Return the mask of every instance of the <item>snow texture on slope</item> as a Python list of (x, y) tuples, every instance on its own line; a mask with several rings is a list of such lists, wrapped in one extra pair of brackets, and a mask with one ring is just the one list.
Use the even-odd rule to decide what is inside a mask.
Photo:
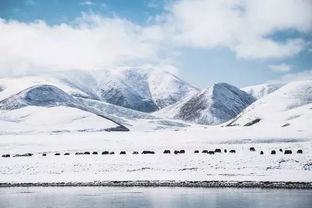
[(89, 112), (101, 117), (105, 120), (110, 120), (110, 122), (115, 123), (116, 128), (120, 130), (128, 130), (127, 128), (115, 121), (96, 109), (86, 106), (79, 102), (78, 100), (57, 87), (50, 85), (36, 85), (26, 89), (12, 96), (0, 101), (0, 110), (8, 111), (12, 111), (30, 106), (50, 107), (61, 106), (71, 107), (79, 109), (85, 111), (89, 111)]
[(62, 106), (48, 107), (34, 106), (28, 106), (26, 107), (8, 111), (0, 111), (0, 131), (3, 135), (4, 132), (9, 133), (14, 133), (14, 134), (30, 132), (33, 133), (52, 132), (57, 133), (61, 132), (84, 131), (104, 131), (111, 128), (115, 128), (119, 126), (115, 123), (109, 120), (95, 114), (75, 108), (68, 107)]
[(200, 92), (193, 96), (188, 97), (181, 102), (171, 106), (161, 111), (160, 111), (158, 115), (166, 115), (173, 118), (177, 119), (181, 119), (185, 121), (194, 122), (199, 124), (214, 125), (220, 124), (233, 118), (254, 101), (254, 98), (250, 95), (243, 91), (242, 91), (235, 87), (225, 83), (218, 83)]
[[(161, 70), (143, 67), (139, 67), (137, 68), (125, 68), (114, 72), (107, 70), (95, 71), (87, 72), (71, 71), (59, 73), (56, 77), (60, 82), (71, 87), (72, 88), (77, 89), (78, 93), (72, 95), (79, 97), (87, 98), (97, 100), (143, 112), (153, 112), (176, 102), (192, 93), (196, 93), (198, 90), (187, 83), (181, 80), (172, 74)], [(82, 95), (79, 91), (84, 93)]]
[[(296, 122), (299, 122), (298, 125), (308, 125), (312, 126), (312, 80), (306, 81), (298, 81), (289, 83), (272, 93), (258, 100), (251, 105), (247, 108), (235, 119), (227, 125), (233, 126), (240, 125), (238, 126), (260, 125), (264, 125), (281, 126), (286, 127), (292, 125)], [(258, 122), (254, 123), (257, 119)]]
[(24, 90), (21, 92), (8, 98), (1, 101), (0, 102), (0, 109), (5, 110), (13, 110), (21, 108), (29, 105), (36, 106), (56, 106), (63, 105), (72, 106), (75, 102), (75, 100), (69, 95), (63, 91), (56, 87), (51, 85), (37, 85)]
[(162, 71), (154, 71), (154, 72), (150, 74), (148, 78), (149, 86), (151, 93), (153, 99), (159, 108), (161, 109), (177, 102), (188, 96), (196, 94), (199, 90), (196, 88), (190, 85), (174, 75), (168, 72)]

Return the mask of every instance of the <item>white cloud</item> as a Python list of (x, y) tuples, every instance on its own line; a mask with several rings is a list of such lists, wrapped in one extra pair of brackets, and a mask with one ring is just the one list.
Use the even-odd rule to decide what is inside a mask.
[(160, 45), (154, 43), (160, 39), (158, 27), (141, 27), (126, 20), (115, 18), (105, 18), (95, 15), (84, 15), (73, 24), (65, 24), (50, 26), (41, 21), (30, 23), (23, 23), (15, 21), (8, 21), (0, 20), (0, 29), (1, 33), (0, 44), (0, 71), (22, 71), (42, 69), (56, 70), (77, 69), (87, 70), (108, 68), (129, 63), (150, 62), (157, 60)]
[(239, 58), (245, 58), (249, 59), (260, 58), (280, 58), (289, 57), (297, 54), (304, 49), (307, 44), (303, 39), (290, 39), (284, 42), (279, 42), (268, 37), (278, 31), (293, 29), (305, 33), (310, 33), (312, 30), (312, 0), (222, 0), (218, 1), (212, 0), (182, 0), (173, 3), (169, 8), (169, 13), (166, 18), (167, 24), (170, 29), (175, 35), (172, 36), (177, 44), (188, 46), (208, 48), (219, 47), (225, 47), (229, 48), (235, 52)]
[(290, 65), (286, 64), (278, 64), (276, 65), (269, 65), (269, 68), (273, 71), (285, 73), (283, 72), (289, 72), (292, 68)]
[(87, 6), (91, 6), (95, 4), (94, 2), (90, 1), (86, 0), (88, 1), (84, 1), (80, 3), (80, 5)]
[[(305, 33), (312, 33), (312, 0), (306, 0), (181, 0), (179, 1), (171, 1), (166, 7), (166, 12), (154, 18), (156, 24), (148, 26), (137, 25), (127, 20), (116, 17), (112, 18), (106, 18), (93, 14), (83, 15), (73, 23), (69, 23), (51, 26), (42, 21), (27, 23), (0, 20), (0, 71), (8, 71), (13, 72), (43, 69), (53, 70), (76, 69), (84, 70), (108, 68), (125, 65), (136, 65), (144, 63), (149, 63), (159, 65), (171, 65), (170, 60), (181, 47), (194, 47), (210, 49), (216, 47), (223, 47), (228, 48), (234, 52), (238, 58), (252, 59), (267, 58), (282, 58), (294, 56), (309, 47), (305, 40), (298, 38), (291, 38), (282, 42), (272, 39), (270, 35), (276, 32), (290, 29)], [(93, 1), (83, 1), (84, 5), (93, 5)]]

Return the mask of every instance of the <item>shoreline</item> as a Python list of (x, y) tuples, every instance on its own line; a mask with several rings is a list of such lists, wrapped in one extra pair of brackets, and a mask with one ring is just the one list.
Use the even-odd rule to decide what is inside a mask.
[(139, 181), (106, 181), (84, 182), (61, 182), (37, 183), (0, 183), (0, 188), (17, 187), (102, 187), (161, 187), (165, 187), (204, 188), (250, 188), (273, 189), (312, 189), (312, 182), (290, 182), (278, 181), (274, 182), (270, 181), (147, 181), (141, 180)]

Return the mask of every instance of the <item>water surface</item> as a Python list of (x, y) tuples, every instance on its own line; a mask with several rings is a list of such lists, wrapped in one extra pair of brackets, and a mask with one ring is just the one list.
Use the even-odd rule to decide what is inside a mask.
[(121, 208), (125, 207), (134, 208), (151, 208), (201, 208), (205, 207), (214, 208), (231, 208), (242, 207), (246, 208), (250, 207), (255, 208), (261, 207), (270, 208), (312, 208), (312, 190), (295, 190), (273, 189), (247, 189), (225, 188), (143, 188), (102, 187), (13, 187), (11, 188), (0, 188), (0, 208), (103, 208), (107, 207), (114, 208)]

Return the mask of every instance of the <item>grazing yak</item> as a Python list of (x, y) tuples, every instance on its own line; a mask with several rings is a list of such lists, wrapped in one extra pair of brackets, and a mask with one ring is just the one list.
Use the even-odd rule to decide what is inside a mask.
[(112, 155), (116, 154), (113, 152), (108, 153), (111, 155)]
[(57, 156), (60, 156), (60, 153), (56, 153), (53, 155)]
[(216, 148), (214, 152), (217, 153), (221, 153), (221, 149), (217, 148), (217, 150)]
[(126, 151), (120, 151), (120, 155), (125, 155), (126, 153)]
[(133, 151), (132, 155), (133, 154), (135, 155), (140, 154), (136, 151)]
[(236, 153), (236, 150), (231, 150), (228, 152), (232, 153)]
[(163, 154), (170, 154), (172, 152), (169, 150), (164, 150)]
[(98, 152), (92, 152), (93, 155), (98, 155)]
[(208, 153), (208, 150), (203, 150), (202, 153)]
[(83, 155), (85, 153), (80, 152), (76, 152), (75, 155)]
[(102, 155), (108, 155), (109, 153), (109, 151), (104, 151), (103, 150)]
[(90, 152), (84, 152), (84, 155), (90, 155)]
[(155, 154), (155, 152), (153, 151), (144, 150), (142, 153), (143, 154)]
[(70, 153), (64, 153), (64, 155), (70, 155)]
[(185, 150), (176, 150), (175, 149), (174, 154), (184, 154), (185, 152)]
[(2, 157), (6, 158), (10, 157), (10, 154), (6, 154), (2, 155)]
[(255, 150), (255, 148), (254, 147), (250, 147), (249, 150), (254, 152)]
[(285, 149), (284, 154), (292, 154), (292, 151), (290, 150), (286, 150)]
[(29, 157), (34, 155), (31, 153), (26, 153), (24, 154), (17, 154), (12, 157)]
[(199, 150), (195, 150), (194, 153), (199, 153)]

